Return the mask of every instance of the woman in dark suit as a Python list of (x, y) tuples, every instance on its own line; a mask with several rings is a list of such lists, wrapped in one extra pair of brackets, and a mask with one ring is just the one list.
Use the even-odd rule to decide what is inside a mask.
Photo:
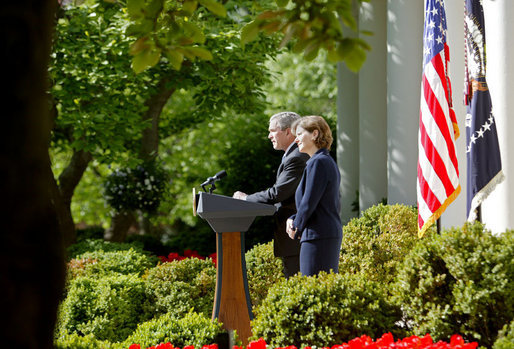
[(300, 273), (307, 276), (315, 275), (322, 271), (331, 272), (338, 272), (339, 256), (342, 239), (342, 227), (339, 214), (340, 208), (339, 194), (340, 174), (336, 163), (328, 153), (333, 140), (330, 128), (324, 119), (319, 116), (306, 116), (294, 123), (292, 129), (296, 136), (295, 141), (298, 145), (299, 151), (310, 156), (295, 195), (297, 213), (289, 218), (287, 222), (287, 233), (293, 239), (300, 239)]

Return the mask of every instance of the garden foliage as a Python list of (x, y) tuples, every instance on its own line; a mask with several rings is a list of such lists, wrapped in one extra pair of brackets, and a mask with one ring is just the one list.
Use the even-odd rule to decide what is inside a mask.
[(123, 348), (127, 348), (132, 344), (137, 343), (143, 348), (162, 343), (170, 342), (177, 347), (183, 347), (187, 345), (192, 345), (200, 349), (205, 343), (215, 343), (218, 337), (225, 332), (219, 322), (213, 321), (208, 317), (192, 312), (186, 314), (180, 317), (176, 317), (174, 313), (170, 312), (140, 325), (134, 333), (128, 338), (124, 342)]
[(391, 283), (394, 279), (397, 267), (412, 248), (418, 239), (417, 234), (417, 211), (410, 207), (398, 204), (394, 205), (379, 204), (362, 212), (361, 217), (352, 219), (343, 229), (343, 238), (340, 259), (339, 272), (351, 274), (360, 273), (366, 278), (385, 284)]
[(254, 310), (255, 318), (252, 322), (253, 339), (261, 337), (270, 345), (283, 347), (289, 345), (294, 345), (298, 347), (309, 346), (329, 346), (349, 340), (364, 333), (376, 338), (385, 332), (392, 331), (396, 333), (402, 332), (395, 323), (401, 318), (400, 308), (388, 302), (386, 295), (376, 282), (368, 280), (360, 275), (354, 276), (322, 273), (317, 277), (296, 276), (278, 283), (270, 289), (267, 298)]
[[(346, 226), (339, 274), (322, 274), (317, 277), (296, 276), (287, 280), (283, 278), (281, 260), (273, 256), (273, 243), (257, 245), (246, 253), (247, 274), (255, 318), (252, 322), (253, 339), (261, 337), (272, 346), (325, 346), (346, 342), (365, 334), (375, 339), (390, 331), (398, 338), (410, 333), (422, 337), (428, 333), (436, 340), (448, 341), (454, 333), (461, 333), (466, 341), (476, 341), (487, 348), (504, 349), (512, 347), (514, 308), (514, 234), (511, 230), (495, 237), (480, 224), (469, 225), (411, 240), (411, 226), (415, 224), (415, 212), (409, 207), (398, 205), (378, 205), (366, 211)], [(149, 257), (140, 247), (128, 248), (129, 244), (114, 244), (84, 239), (74, 251), (81, 251), (69, 264), (67, 292), (60, 308), (56, 344), (59, 349), (97, 347), (109, 349), (127, 348), (136, 342), (143, 347), (170, 341), (174, 346), (210, 344), (222, 331), (219, 323), (210, 324), (215, 285), (215, 266), (210, 259), (190, 258), (156, 265), (156, 257)]]
[(252, 249), (247, 252), (245, 257), (246, 261), (247, 273), (250, 296), (253, 307), (258, 306), (266, 297), (270, 288), (275, 284), (284, 279), (282, 269), (282, 263), (280, 259), (274, 256), (273, 247), (273, 241), (265, 244), (255, 245)]
[(133, 274), (127, 275), (116, 275), (112, 274), (104, 277), (87, 276), (74, 278), (69, 283), (66, 297), (60, 307), (59, 314), (58, 333), (62, 334), (74, 332), (85, 335), (91, 334), (100, 340), (107, 340), (113, 342), (123, 341), (136, 329), (138, 324), (149, 320), (152, 316), (152, 307), (145, 294), (145, 283), (141, 278)]
[(508, 231), (499, 236), (494, 236), (479, 223), (445, 231), (441, 235), (433, 234), (419, 241), (413, 250), (405, 259), (399, 271), (397, 283), (393, 288), (396, 299), (401, 306), (415, 334), (423, 334), (429, 332), (436, 338), (446, 340), (454, 333), (459, 333), (469, 340), (475, 340), (487, 347), (491, 347), (495, 340), (500, 329), (514, 319), (514, 243), (514, 231)]
[(493, 349), (510, 349), (514, 347), (514, 320), (509, 324), (504, 326), (504, 328), (500, 331), (497, 339), (495, 343), (494, 344)]
[(175, 317), (179, 318), (186, 314), (191, 310), (204, 315), (210, 317), (212, 313), (215, 286), (216, 282), (216, 270), (214, 265), (210, 259), (189, 258), (179, 261), (175, 261), (161, 264), (154, 268), (148, 270), (144, 277), (145, 282), (148, 295), (154, 307), (154, 314), (157, 315), (165, 314), (169, 312)]
[(72, 277), (78, 276), (101, 277), (112, 274), (120, 274), (125, 275), (134, 274), (139, 277), (149, 268), (154, 267), (158, 259), (139, 252), (132, 248), (128, 250), (116, 251), (111, 251), (105, 252), (101, 250), (100, 251), (86, 252), (71, 260), (68, 265), (68, 270)]

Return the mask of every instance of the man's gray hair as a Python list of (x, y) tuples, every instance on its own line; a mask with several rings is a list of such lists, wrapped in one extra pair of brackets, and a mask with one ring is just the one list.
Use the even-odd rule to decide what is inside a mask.
[(286, 112), (282, 112), (275, 114), (271, 116), (269, 122), (271, 123), (274, 119), (277, 123), (278, 127), (282, 130), (286, 130), (287, 128), (291, 128), (292, 124), (297, 120), (300, 119), (300, 115), (296, 113), (287, 111)]

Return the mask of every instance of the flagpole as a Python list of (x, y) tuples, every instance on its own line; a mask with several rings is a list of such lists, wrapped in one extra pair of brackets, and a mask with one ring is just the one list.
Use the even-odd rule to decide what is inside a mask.
[(436, 221), (436, 224), (437, 234), (440, 234), (441, 230), (441, 226), (440, 219), (439, 217)]

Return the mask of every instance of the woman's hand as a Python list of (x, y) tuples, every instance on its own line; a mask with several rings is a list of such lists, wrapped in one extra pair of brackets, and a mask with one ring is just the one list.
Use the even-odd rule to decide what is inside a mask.
[(295, 229), (293, 229), (293, 221), (292, 219), (288, 219), (286, 222), (286, 231), (289, 236), (291, 239), (295, 239), (295, 237), (297, 230)]

